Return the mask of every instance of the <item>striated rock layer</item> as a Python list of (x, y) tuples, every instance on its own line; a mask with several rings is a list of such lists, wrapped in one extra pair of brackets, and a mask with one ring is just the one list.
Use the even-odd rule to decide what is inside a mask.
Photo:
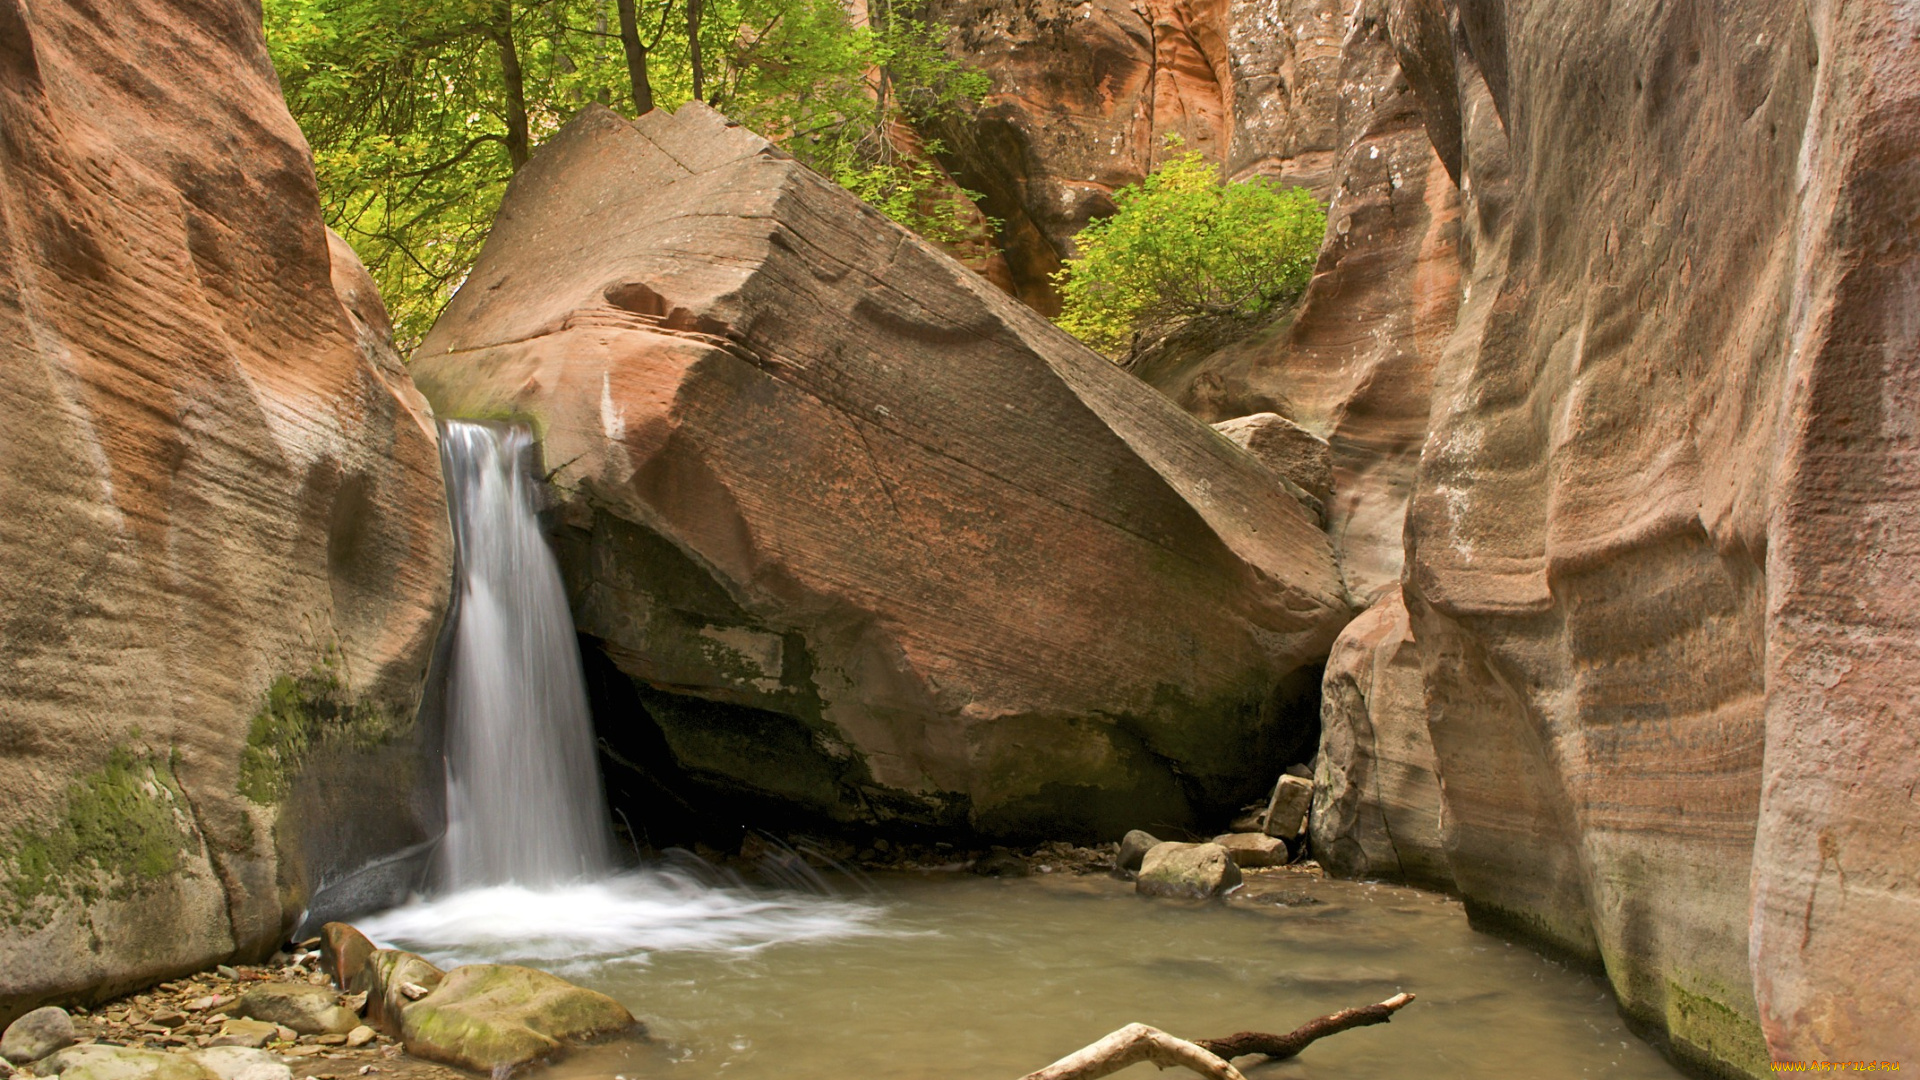
[(632, 122), (590, 107), (517, 176), (478, 267), (416, 356), (414, 374), (445, 415), (527, 418), (540, 431), (566, 531), (561, 545), (580, 628), (618, 672), (629, 715), (601, 719), (615, 753), (648, 729), (690, 782), (842, 822), (930, 825), (1004, 835), (1118, 836), (1129, 827), (1223, 815), (1262, 792), (1276, 767), (1310, 754), (1317, 664), (1348, 617), (1325, 535), (1251, 458), (1012, 299), (702, 104)]
[(393, 353), (377, 293), (349, 250), (325, 233), (306, 147), (281, 101), (253, 3), (128, 0), (105, 19), (89, 4), (0, 0), (0, 581), (0, 1022), (48, 999), (105, 995), (232, 957), (269, 951), (317, 891), (364, 861), (427, 838), (436, 808), (408, 801), (423, 786), (413, 717), (449, 584), (449, 544), (431, 416)]
[(1920, 1055), (1920, 968), (1901, 959), (1920, 953), (1919, 728), (1914, 718), (1920, 580), (1914, 455), (1920, 450), (1920, 252), (1920, 36), (1902, 4), (1744, 0), (1707, 6), (1395, 0), (1394, 35), (1442, 160), (1458, 163), (1470, 266), (1458, 323), (1435, 377), (1433, 419), (1407, 524), (1407, 606), (1425, 670), (1430, 732), (1446, 794), (1448, 860), (1472, 911), (1604, 964), (1627, 1012), (1668, 1033), (1678, 1055), (1729, 1074), (1763, 1075), (1772, 1059), (1911, 1060)]

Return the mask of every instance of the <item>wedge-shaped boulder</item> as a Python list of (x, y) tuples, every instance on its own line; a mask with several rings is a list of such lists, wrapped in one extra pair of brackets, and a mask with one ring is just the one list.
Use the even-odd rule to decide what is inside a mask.
[(453, 968), (430, 994), (402, 1010), (402, 1029), (407, 1051), (417, 1056), (483, 1072), (513, 1067), (551, 1056), (577, 1042), (626, 1033), (639, 1033), (640, 1027), (626, 1008), (612, 998), (535, 969), (511, 965), (476, 964)]
[(1315, 733), (1313, 672), (1349, 615), (1326, 536), (1259, 464), (1157, 394), (924, 242), (712, 110), (697, 104), (633, 121), (590, 107), (516, 176), (479, 265), (417, 354), (411, 369), (441, 415), (524, 419), (540, 433), (563, 528), (559, 546), (600, 693), (613, 751), (631, 760), (669, 761), (683, 802), (753, 797), (837, 821), (903, 820), (974, 828), (989, 835), (1116, 838), (1139, 821), (1186, 825), (1264, 796), (1276, 765), (1308, 756)]

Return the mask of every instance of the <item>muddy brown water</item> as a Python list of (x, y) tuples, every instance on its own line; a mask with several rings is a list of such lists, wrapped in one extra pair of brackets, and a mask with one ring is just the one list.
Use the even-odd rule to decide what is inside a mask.
[[(1459, 902), (1432, 893), (1272, 871), (1252, 875), (1245, 893), (1225, 903), (1200, 904), (1145, 900), (1116, 878), (1056, 875), (1004, 881), (953, 874), (878, 874), (856, 904), (867, 913), (855, 932), (764, 942), (675, 940), (585, 960), (515, 955), (511, 945), (475, 950), (411, 941), (442, 962), (525, 959), (617, 997), (649, 1024), (656, 1043), (641, 1050), (591, 1050), (543, 1071), (547, 1080), (610, 1076), (696, 1080), (1014, 1080), (1132, 1021), (1188, 1038), (1220, 1037), (1243, 1030), (1285, 1031), (1316, 1016), (1408, 991), (1418, 997), (1389, 1024), (1353, 1030), (1317, 1043), (1292, 1062), (1239, 1061), (1251, 1079), (1402, 1080), (1613, 1078), (1617, 1080), (1672, 1080), (1682, 1075), (1626, 1029), (1603, 982), (1471, 928)], [(1116, 1075), (1141, 1079), (1159, 1074), (1144, 1063)]]

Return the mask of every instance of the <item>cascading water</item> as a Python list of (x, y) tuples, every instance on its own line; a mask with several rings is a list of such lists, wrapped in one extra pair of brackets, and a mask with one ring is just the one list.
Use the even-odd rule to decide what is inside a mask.
[(357, 921), (377, 941), (422, 951), (447, 964), (482, 958), (534, 960), (559, 971), (578, 964), (641, 961), (656, 952), (752, 949), (779, 942), (811, 941), (872, 933), (882, 910), (869, 903), (704, 884), (684, 872), (657, 868), (615, 873), (577, 642), (557, 562), (539, 528), (531, 435), (524, 429), (449, 420), (441, 442), (458, 558), (454, 636), (448, 682), (448, 820), (438, 894)]
[(612, 867), (611, 848), (594, 751), (594, 737), (574, 631), (557, 562), (540, 530), (531, 466), (532, 438), (526, 430), (449, 420), (441, 441), (457, 550), (457, 619), (448, 688), (448, 827), (443, 859), (445, 883), (457, 889), (510, 883), (536, 887), (605, 875)]

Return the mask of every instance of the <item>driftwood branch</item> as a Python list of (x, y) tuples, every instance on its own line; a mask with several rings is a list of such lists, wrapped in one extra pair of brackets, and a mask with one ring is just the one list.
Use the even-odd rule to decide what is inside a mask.
[(1230, 1060), (1244, 1055), (1262, 1054), (1275, 1059), (1291, 1058), (1318, 1039), (1352, 1028), (1389, 1022), (1394, 1013), (1414, 999), (1413, 994), (1401, 993), (1376, 1004), (1348, 1009), (1310, 1021), (1288, 1034), (1280, 1035), (1255, 1032), (1242, 1032), (1218, 1040), (1198, 1040), (1195, 1044), (1220, 1058)]
[(1246, 1080), (1229, 1062), (1235, 1057), (1260, 1053), (1276, 1059), (1292, 1058), (1315, 1040), (1352, 1028), (1388, 1022), (1394, 1013), (1414, 999), (1414, 994), (1401, 993), (1376, 1004), (1349, 1009), (1313, 1020), (1286, 1035), (1244, 1032), (1216, 1040), (1185, 1041), (1143, 1024), (1129, 1024), (1098, 1041), (1027, 1076), (1021, 1080), (1095, 1080), (1146, 1060), (1163, 1069), (1178, 1065), (1213, 1080)]
[(1231, 1064), (1196, 1045), (1145, 1025), (1133, 1023), (1040, 1070), (1027, 1075), (1021, 1080), (1093, 1080), (1148, 1060), (1159, 1067), (1182, 1066), (1214, 1080), (1246, 1080)]

